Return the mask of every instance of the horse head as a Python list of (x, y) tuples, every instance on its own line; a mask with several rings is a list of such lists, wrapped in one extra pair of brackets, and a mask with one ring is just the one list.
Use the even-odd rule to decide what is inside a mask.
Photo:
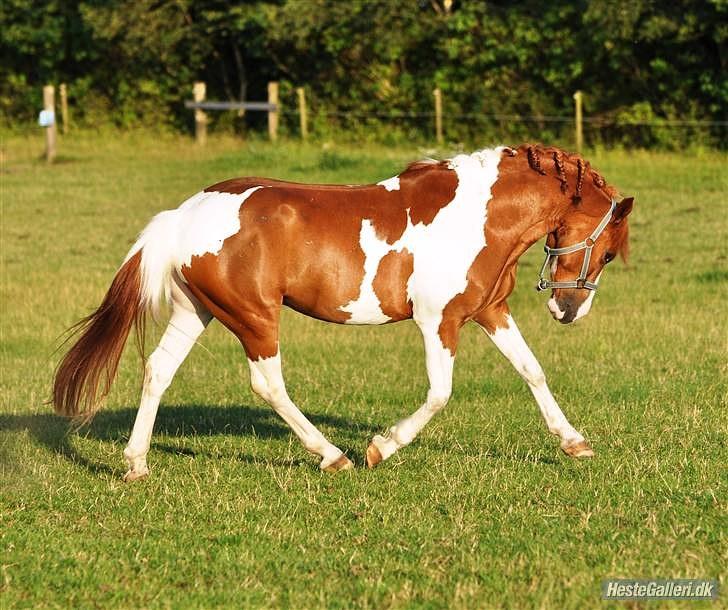
[[(633, 197), (618, 200), (612, 198), (604, 212), (606, 202), (602, 199), (599, 204), (580, 201), (563, 217), (557, 228), (548, 235), (545, 250), (547, 254), (539, 284), (539, 289), (552, 288), (552, 293), (547, 305), (553, 317), (565, 325), (585, 316), (590, 310), (600, 278), (605, 266), (619, 254), (626, 260), (628, 249), (628, 228), (627, 217), (633, 208)], [(545, 280), (542, 273), (549, 267), (552, 281)], [(598, 216), (594, 213), (601, 208), (602, 213)]]

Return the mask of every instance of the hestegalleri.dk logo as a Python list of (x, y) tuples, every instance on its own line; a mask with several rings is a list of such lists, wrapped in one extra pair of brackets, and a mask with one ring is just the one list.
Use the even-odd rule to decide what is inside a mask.
[(713, 579), (609, 579), (602, 581), (602, 599), (609, 600), (638, 600), (661, 599), (680, 599), (684, 600), (717, 599), (718, 595), (718, 581)]

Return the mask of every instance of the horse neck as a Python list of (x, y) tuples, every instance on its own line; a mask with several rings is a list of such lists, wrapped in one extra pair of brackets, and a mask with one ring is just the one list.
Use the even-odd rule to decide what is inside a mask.
[(542, 176), (526, 166), (526, 170), (507, 171), (493, 189), (494, 204), (490, 218), (492, 230), (498, 231), (511, 242), (510, 247), (516, 259), (532, 245), (556, 228), (569, 211), (572, 204), (568, 195), (561, 192), (559, 185), (550, 175)]

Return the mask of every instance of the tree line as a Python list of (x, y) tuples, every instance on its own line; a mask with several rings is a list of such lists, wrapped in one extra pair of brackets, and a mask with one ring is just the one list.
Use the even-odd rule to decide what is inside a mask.
[[(423, 138), (431, 130), (432, 89), (442, 89), (447, 138), (460, 140), (517, 139), (539, 134), (544, 139), (561, 138), (571, 126), (553, 118), (572, 114), (574, 91), (583, 90), (591, 140), (642, 146), (678, 146), (698, 137), (708, 145), (724, 146), (728, 103), (726, 74), (727, 0), (684, 0), (677, 2), (590, 0), (560, 1), (450, 0), (253, 0), (233, 5), (220, 0), (5, 0), (0, 5), (0, 111), (8, 124), (33, 121), (39, 108), (42, 84), (67, 82), (75, 120), (87, 124), (110, 123), (123, 127), (161, 125), (188, 130), (192, 114), (183, 108), (195, 79), (207, 82), (208, 99), (263, 100), (268, 80), (280, 81), (284, 128), (295, 130), (294, 87), (305, 86), (313, 131), (322, 136), (343, 130), (355, 137), (370, 134), (391, 138)], [(217, 129), (256, 128), (257, 117), (216, 113)]]

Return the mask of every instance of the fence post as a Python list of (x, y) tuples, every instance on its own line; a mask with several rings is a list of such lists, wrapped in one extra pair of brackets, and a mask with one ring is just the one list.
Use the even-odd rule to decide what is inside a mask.
[(61, 109), (62, 125), (62, 132), (65, 136), (68, 132), (68, 115), (67, 92), (67, 86), (65, 83), (61, 83), (59, 87), (59, 92)]
[(298, 87), (297, 92), (299, 108), (300, 124), (300, 131), (302, 140), (307, 140), (308, 136), (307, 116), (307, 112), (305, 96), (305, 92), (303, 87)]
[(582, 91), (576, 91), (573, 96), (575, 103), (575, 143), (577, 152), (581, 153), (583, 145), (583, 138), (582, 95)]
[(268, 115), (268, 128), (270, 140), (274, 142), (277, 140), (278, 123), (279, 113), (279, 87), (278, 82), (268, 82), (268, 103), (274, 105), (275, 105), (275, 110), (269, 110)]
[[(45, 128), (46, 136), (46, 149), (45, 154), (47, 162), (52, 162), (56, 155), (56, 130), (55, 119)], [(44, 110), (54, 113), (55, 110), (54, 89), (53, 85), (47, 85), (43, 87), (43, 104)]]
[[(195, 134), (196, 142), (201, 145), (206, 143), (207, 129), (207, 117), (205, 112), (201, 109), (195, 107)], [(195, 102), (201, 102), (205, 100), (206, 94), (206, 83), (197, 81), (193, 84), (193, 98)]]
[(438, 144), (443, 144), (442, 113), (442, 100), (441, 91), (438, 87), (433, 92), (435, 103), (435, 118), (436, 136), (436, 140)]

